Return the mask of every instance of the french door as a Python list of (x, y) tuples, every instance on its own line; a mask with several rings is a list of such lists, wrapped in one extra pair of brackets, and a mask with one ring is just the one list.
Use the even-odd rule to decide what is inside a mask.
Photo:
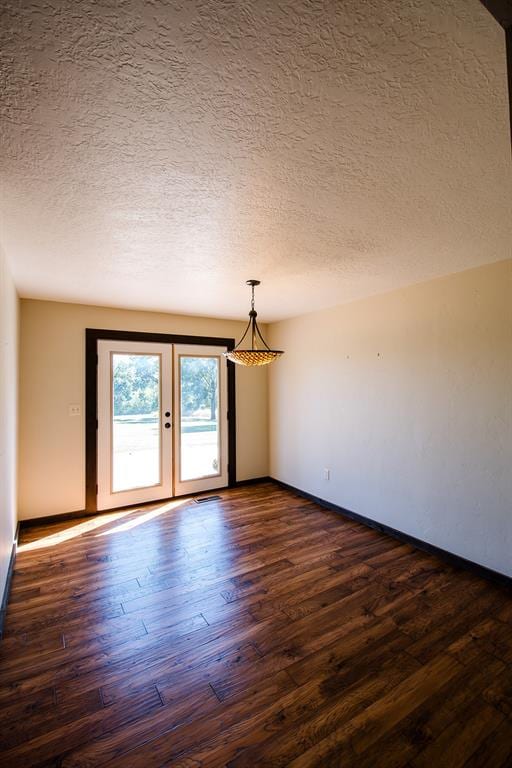
[(104, 510), (223, 487), (228, 483), (227, 373), (227, 366), (222, 347), (127, 341), (98, 340), (97, 509)]

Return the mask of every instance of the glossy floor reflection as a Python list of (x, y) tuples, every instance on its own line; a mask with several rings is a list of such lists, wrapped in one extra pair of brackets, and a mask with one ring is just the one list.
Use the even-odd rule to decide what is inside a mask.
[(221, 492), (221, 499), (200, 505), (190, 498), (23, 530), (0, 655), (0, 764), (25, 768), (58, 766), (161, 767), (345, 766), (362, 768), (503, 767), (512, 765), (512, 598), (510, 592), (298, 497), (270, 482)]

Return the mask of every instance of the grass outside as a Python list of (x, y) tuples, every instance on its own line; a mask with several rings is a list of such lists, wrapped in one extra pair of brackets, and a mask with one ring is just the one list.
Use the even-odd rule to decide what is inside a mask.
[[(160, 432), (158, 415), (153, 414), (115, 417), (113, 428), (113, 489), (117, 491), (138, 487), (148, 487), (160, 483)], [(219, 454), (217, 422), (203, 418), (192, 417), (183, 419), (181, 433), (181, 480), (187, 480), (217, 474)]]

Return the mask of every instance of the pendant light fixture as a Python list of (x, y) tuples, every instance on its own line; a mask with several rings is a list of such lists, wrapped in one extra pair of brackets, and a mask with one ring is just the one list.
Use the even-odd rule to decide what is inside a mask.
[[(261, 334), (256, 320), (257, 314), (254, 308), (254, 292), (255, 286), (260, 285), (260, 280), (248, 280), (246, 284), (251, 286), (252, 293), (251, 302), (251, 309), (249, 313), (249, 322), (242, 337), (233, 350), (223, 353), (226, 358), (235, 363), (246, 366), (260, 366), (269, 364), (283, 354), (283, 351), (271, 350), (266, 343)], [(249, 332), (251, 329), (251, 349), (240, 349), (240, 346)], [(257, 346), (259, 340), (263, 346), (259, 348)]]

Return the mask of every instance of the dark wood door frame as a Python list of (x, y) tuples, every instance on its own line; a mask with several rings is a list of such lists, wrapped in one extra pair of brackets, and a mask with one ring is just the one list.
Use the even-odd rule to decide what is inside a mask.
[(503, 28), (505, 33), (508, 84), (511, 147), (512, 145), (512, 0), (481, 0), (481, 2)]
[[(86, 482), (86, 494), (85, 511), (90, 514), (97, 512), (97, 414), (98, 400), (97, 371), (98, 357), (97, 346), (98, 340), (126, 341), (215, 346), (225, 347), (229, 350), (234, 349), (235, 339), (225, 338), (125, 331), (87, 328), (85, 342), (86, 376), (85, 428), (86, 464), (85, 468)], [(235, 385), (235, 365), (228, 360), (227, 367), (228, 410), (228, 482), (230, 487), (236, 485), (236, 408)]]
[(512, 27), (512, 0), (481, 0), (482, 3), (500, 24), (506, 29)]

